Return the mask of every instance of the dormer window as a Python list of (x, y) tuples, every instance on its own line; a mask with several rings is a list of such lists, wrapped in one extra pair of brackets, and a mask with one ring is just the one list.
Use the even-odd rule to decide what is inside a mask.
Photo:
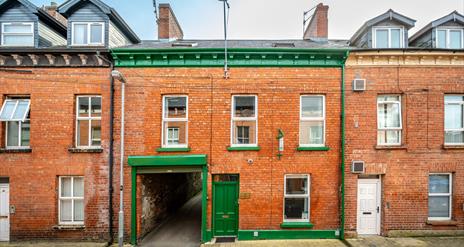
[(104, 22), (93, 22), (89, 23), (85, 22), (72, 22), (72, 45), (79, 46), (100, 46), (104, 45)]
[(404, 48), (403, 29), (402, 27), (374, 27), (373, 30), (373, 48)]
[(2, 23), (2, 31), (1, 44), (4, 46), (34, 46), (34, 24), (31, 22), (21, 23), (23, 22), (14, 22), (10, 23)]
[(436, 32), (436, 48), (453, 49), (460, 49), (464, 48), (463, 43), (463, 29), (451, 28), (438, 28)]

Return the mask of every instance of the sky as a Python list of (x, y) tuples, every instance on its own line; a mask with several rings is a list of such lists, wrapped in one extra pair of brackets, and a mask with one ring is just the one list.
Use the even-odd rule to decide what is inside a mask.
[[(364, 22), (391, 9), (410, 18), (417, 20), (416, 25), (410, 32), (410, 36), (430, 22), (454, 11), (464, 12), (464, 0), (320, 0), (316, 1), (312, 0), (229, 0), (230, 6), (230, 12), (228, 30), (229, 39), (301, 39), (303, 34), (303, 11), (310, 9), (321, 2), (329, 6), (329, 39), (349, 39)], [(224, 34), (223, 27), (223, 4), (217, 0), (157, 0), (157, 3), (170, 3), (184, 32), (184, 39), (222, 39)], [(154, 40), (157, 35), (153, 4), (153, 0), (102, 0), (107, 4), (116, 9), (142, 40)], [(51, 0), (29, 0), (38, 6), (49, 4)], [(53, 0), (59, 4), (66, 0)]]

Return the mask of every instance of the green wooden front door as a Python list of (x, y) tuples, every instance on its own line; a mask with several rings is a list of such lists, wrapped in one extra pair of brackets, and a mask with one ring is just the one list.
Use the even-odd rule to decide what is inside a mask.
[(214, 236), (236, 236), (238, 229), (238, 196), (239, 192), (238, 185), (238, 175), (215, 175), (219, 177), (213, 178), (213, 232)]

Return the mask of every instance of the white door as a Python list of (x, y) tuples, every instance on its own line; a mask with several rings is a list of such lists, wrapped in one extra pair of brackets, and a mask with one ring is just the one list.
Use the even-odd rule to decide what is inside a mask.
[(9, 207), (9, 185), (7, 184), (0, 184), (0, 241), (9, 241), (10, 230)]
[(380, 235), (380, 194), (381, 188), (379, 179), (358, 179), (357, 208), (357, 234), (373, 234)]

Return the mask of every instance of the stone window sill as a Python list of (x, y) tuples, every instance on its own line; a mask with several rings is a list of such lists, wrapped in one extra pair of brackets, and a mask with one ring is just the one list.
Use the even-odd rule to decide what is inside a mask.
[(406, 150), (407, 148), (407, 146), (405, 145), (394, 145), (390, 146), (386, 145), (376, 145), (375, 148), (377, 150)]
[(279, 226), (282, 228), (312, 228), (314, 225), (312, 223), (308, 222), (284, 222)]
[(249, 147), (227, 147), (227, 151), (260, 151), (261, 148), (258, 146), (253, 146)]
[(303, 147), (301, 146), (297, 148), (297, 151), (329, 151), (330, 149), (330, 148), (325, 146), (321, 147)]
[(52, 229), (57, 230), (67, 230), (72, 231), (77, 230), (81, 230), (85, 229), (85, 226), (83, 225), (56, 225), (52, 227), (54, 228)]
[(0, 148), (0, 153), (32, 153), (32, 149), (30, 148)]
[(71, 153), (102, 153), (103, 151), (103, 149), (101, 148), (70, 148), (67, 150)]
[(442, 148), (446, 150), (453, 150), (464, 149), (464, 145), (443, 145)]
[(458, 224), (458, 222), (453, 220), (427, 220), (426, 224), (428, 225), (437, 226), (457, 226)]
[(188, 147), (184, 148), (171, 148), (165, 147), (163, 148), (164, 147), (156, 149), (157, 152), (189, 152), (192, 150)]

